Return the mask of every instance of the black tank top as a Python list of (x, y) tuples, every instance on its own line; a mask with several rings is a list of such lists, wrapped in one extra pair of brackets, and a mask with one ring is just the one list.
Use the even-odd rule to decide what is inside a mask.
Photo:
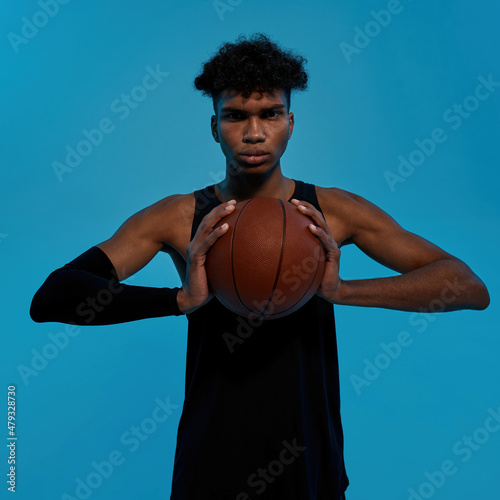
[[(256, 322), (238, 316), (227, 309), (215, 298), (189, 316), (185, 400), (178, 430), (171, 500), (244, 500), (257, 499), (296, 500), (336, 500), (342, 498), (348, 484), (343, 457), (343, 435), (340, 414), (339, 375), (333, 305), (315, 295), (299, 310), (283, 318)], [(196, 206), (192, 229), (194, 235), (202, 218), (220, 203), (213, 185), (195, 192)], [(291, 197), (307, 201), (320, 210), (314, 185), (295, 180), (295, 191)]]

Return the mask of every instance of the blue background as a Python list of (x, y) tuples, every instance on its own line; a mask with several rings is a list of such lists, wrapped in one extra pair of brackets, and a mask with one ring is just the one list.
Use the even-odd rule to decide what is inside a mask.
[[(2, 302), (1, 390), (6, 403), (9, 383), (17, 386), (17, 499), (76, 499), (77, 482), (95, 472), (92, 463), (106, 461), (114, 450), (122, 454), (122, 462), (88, 497), (94, 499), (164, 499), (169, 497), (177, 425), (183, 401), (186, 335), (185, 317), (153, 319), (115, 326), (82, 328), (69, 337), (60, 323), (34, 324), (27, 315), (32, 295), (50, 272), (111, 235), (128, 216), (170, 194), (189, 192), (222, 179), (225, 161), (210, 133), (211, 102), (193, 89), (192, 82), (201, 65), (221, 43), (259, 30), (309, 58), (310, 90), (291, 98), (297, 126), (282, 163), (285, 175), (323, 186), (335, 186), (360, 194), (390, 213), (398, 222), (467, 262), (489, 287), (493, 304), (484, 312), (468, 311), (429, 315), (417, 322), (410, 313), (351, 307), (336, 307), (346, 460), (349, 479), (348, 500), (405, 500), (413, 488), (422, 499), (498, 499), (500, 431), (481, 431), (491, 411), (499, 412), (497, 262), (499, 208), (498, 199), (500, 89), (494, 89), (467, 118), (445, 121), (445, 112), (474, 94), (480, 76), (500, 82), (498, 18), (500, 9), (498, 2), (379, 0), (360, 2), (297, 1), (275, 2), (256, 0), (162, 2), (158, 0), (87, 2), (72, 0), (44, 19), (40, 2), (2, 2), (0, 21), (1, 196), (0, 247)], [(66, 146), (74, 147), (106, 117), (114, 127), (78, 166), (57, 178), (52, 162), (65, 162)], [(386, 172), (397, 173), (400, 154), (406, 159), (435, 128), (442, 128), (448, 139), (391, 190)], [(162, 253), (127, 283), (154, 286), (178, 286), (180, 282), (168, 257)], [(344, 279), (392, 275), (352, 246), (342, 251), (341, 274)], [(141, 83), (148, 70), (158, 66), (166, 75), (154, 90), (147, 91), (129, 113), (113, 111), (112, 103)], [(370, 363), (384, 363), (382, 343), (394, 342), (404, 330), (412, 343), (361, 388), (354, 383)], [(159, 398), (179, 407), (153, 431), (149, 425)], [(124, 435), (142, 424), (152, 431), (135, 448), (124, 443)], [(3, 448), (0, 458), (2, 477), (7, 473), (6, 410), (1, 412)], [(373, 23), (374, 13), (390, 7), (399, 10), (384, 27)], [(454, 473), (432, 482), (427, 477), (451, 459)], [(482, 443), (465, 455), (464, 436), (473, 436)], [(24, 24), (35, 21), (42, 26), (27, 32), (24, 42), (20, 41)], [(358, 48), (347, 58), (342, 43), (354, 45), (357, 32)], [(67, 340), (54, 350), (53, 336)], [(0, 495), (7, 497), (7, 484), (2, 480)], [(372, 36), (361, 40), (365, 27)]]

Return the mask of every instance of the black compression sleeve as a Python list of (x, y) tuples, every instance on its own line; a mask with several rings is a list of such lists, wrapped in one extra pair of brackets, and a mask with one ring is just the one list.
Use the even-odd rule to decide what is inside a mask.
[(30, 310), (31, 318), (36, 322), (46, 322), (50, 321), (82, 325), (103, 325), (120, 323), (148, 318), (184, 314), (179, 310), (176, 297), (180, 288), (158, 288), (126, 285), (118, 282), (113, 265), (105, 253), (99, 248), (94, 246), (72, 261), (61, 268), (51, 273), (33, 298)]

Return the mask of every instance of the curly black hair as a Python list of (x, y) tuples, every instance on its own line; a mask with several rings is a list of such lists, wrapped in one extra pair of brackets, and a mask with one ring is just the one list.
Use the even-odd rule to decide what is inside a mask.
[(216, 54), (203, 65), (203, 70), (194, 80), (194, 86), (204, 94), (212, 98), (216, 111), (218, 98), (224, 89), (233, 89), (239, 92), (246, 98), (254, 91), (263, 92), (269, 92), (282, 89), (285, 93), (290, 107), (291, 90), (303, 90), (307, 89), (308, 75), (303, 66), (308, 61), (303, 57), (288, 50), (283, 50), (267, 36), (261, 33), (253, 34), (249, 39), (242, 35), (238, 37), (235, 43), (226, 43), (221, 46)]

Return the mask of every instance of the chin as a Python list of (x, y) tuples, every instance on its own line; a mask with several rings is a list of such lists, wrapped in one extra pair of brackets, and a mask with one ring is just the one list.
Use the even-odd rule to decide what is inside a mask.
[(274, 169), (272, 161), (268, 159), (268, 160), (265, 161), (261, 163), (256, 164), (242, 163), (238, 163), (237, 166), (238, 170), (244, 172), (252, 172), (256, 170), (262, 173), (264, 171), (270, 171)]
[(236, 174), (250, 175), (261, 174), (265, 173), (268, 169), (264, 163), (256, 165), (242, 164), (237, 164), (236, 166), (232, 166), (232, 171)]

